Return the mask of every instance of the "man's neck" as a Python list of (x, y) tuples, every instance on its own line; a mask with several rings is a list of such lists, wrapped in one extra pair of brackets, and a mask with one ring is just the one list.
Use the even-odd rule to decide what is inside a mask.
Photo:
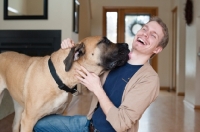
[(149, 59), (150, 57), (147, 55), (139, 54), (135, 52), (130, 52), (129, 54), (129, 58), (128, 63), (132, 65), (142, 65), (146, 63)]

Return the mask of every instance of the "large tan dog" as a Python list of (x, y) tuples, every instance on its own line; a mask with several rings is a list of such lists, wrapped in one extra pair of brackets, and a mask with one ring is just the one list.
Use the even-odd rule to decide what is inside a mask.
[(58, 85), (52, 76), (50, 70), (49, 65), (51, 61), (56, 71), (56, 74), (64, 84), (68, 86), (69, 88), (73, 88), (79, 82), (75, 76), (76, 72), (75, 69), (80, 69), (80, 65), (84, 66), (86, 69), (99, 75), (106, 70), (110, 70), (116, 67), (124, 64), (128, 59), (128, 54), (129, 52), (127, 44), (115, 44), (111, 42), (105, 37), (94, 36), (96, 37), (89, 37), (84, 39), (77, 44), (75, 48), (69, 49), (61, 49), (51, 54), (51, 56), (39, 57), (31, 57), (21, 54), (14, 52), (7, 52), (0, 54), (0, 103), (3, 96), (3, 90), (7, 88), (14, 101), (15, 115), (13, 126), (13, 132), (32, 132), (34, 126), (37, 121), (42, 117), (49, 114), (56, 113), (62, 114), (64, 110), (69, 103), (68, 98), (71, 93), (65, 91), (58, 88)]

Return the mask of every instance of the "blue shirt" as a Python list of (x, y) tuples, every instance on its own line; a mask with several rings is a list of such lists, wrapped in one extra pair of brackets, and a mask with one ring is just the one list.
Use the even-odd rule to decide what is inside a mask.
[[(119, 107), (121, 103), (122, 95), (126, 85), (131, 78), (138, 70), (142, 65), (131, 65), (128, 63), (126, 63), (126, 64), (111, 71), (109, 73), (103, 86), (104, 89), (108, 97), (111, 101), (116, 107)], [(104, 113), (101, 108), (102, 107), (97, 107), (92, 117), (92, 120), (95, 128), (99, 130), (101, 132), (115, 132), (115, 131), (108, 121), (107, 122), (106, 117)]]

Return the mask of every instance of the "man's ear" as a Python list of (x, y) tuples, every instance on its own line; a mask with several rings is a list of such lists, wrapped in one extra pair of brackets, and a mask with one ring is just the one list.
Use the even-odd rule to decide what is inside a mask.
[(153, 51), (156, 55), (157, 54), (161, 52), (163, 48), (160, 46), (156, 47), (157, 48)]

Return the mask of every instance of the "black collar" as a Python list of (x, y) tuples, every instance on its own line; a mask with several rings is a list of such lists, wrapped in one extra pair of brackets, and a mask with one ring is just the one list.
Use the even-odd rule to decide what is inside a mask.
[(52, 76), (58, 85), (58, 86), (60, 89), (65, 91), (68, 92), (72, 93), (74, 95), (78, 95), (79, 93), (77, 89), (77, 85), (73, 88), (72, 89), (65, 85), (59, 77), (56, 72), (55, 67), (54, 67), (52, 62), (51, 59), (52, 58), (49, 58), (48, 63), (49, 69)]

